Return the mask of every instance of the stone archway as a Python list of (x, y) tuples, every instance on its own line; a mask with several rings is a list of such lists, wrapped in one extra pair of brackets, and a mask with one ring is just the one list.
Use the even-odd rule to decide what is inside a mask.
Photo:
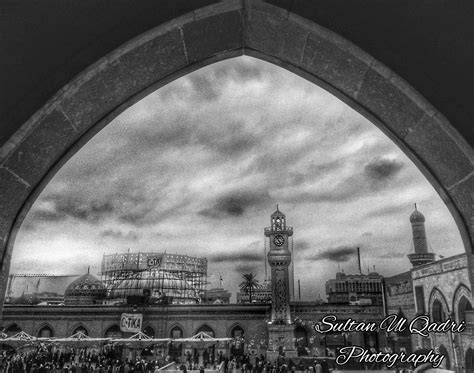
[[(195, 11), (163, 24), (132, 40), (95, 63), (56, 94), (15, 133), (0, 151), (0, 234), (2, 246), (2, 287), (6, 285), (15, 235), (25, 215), (44, 186), (59, 168), (98, 131), (124, 110), (154, 90), (177, 78), (208, 64), (239, 55), (246, 54), (277, 64), (325, 88), (375, 123), (410, 157), (436, 189), (449, 208), (458, 226), (467, 252), (471, 253), (473, 225), (471, 192), (474, 188), (473, 156), (472, 149), (443, 116), (404, 81), (386, 67), (351, 43), (323, 27), (285, 10), (258, 0), (246, 1), (227, 0)], [(3, 305), (4, 288), (0, 301)]]

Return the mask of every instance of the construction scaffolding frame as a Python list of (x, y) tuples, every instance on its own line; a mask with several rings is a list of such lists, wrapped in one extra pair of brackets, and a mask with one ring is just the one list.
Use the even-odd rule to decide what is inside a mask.
[(102, 280), (107, 290), (107, 298), (114, 300), (124, 300), (129, 296), (148, 296), (152, 299), (167, 297), (173, 303), (181, 304), (198, 303), (207, 283), (207, 258), (200, 258), (184, 255), (161, 253), (129, 253), (105, 255), (103, 257), (101, 271)]

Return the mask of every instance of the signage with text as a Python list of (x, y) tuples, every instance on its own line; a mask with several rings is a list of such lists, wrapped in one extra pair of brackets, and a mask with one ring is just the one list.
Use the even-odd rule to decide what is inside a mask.
[(122, 313), (120, 323), (120, 330), (123, 332), (136, 332), (134, 333), (141, 331), (143, 316), (142, 314), (132, 314)]

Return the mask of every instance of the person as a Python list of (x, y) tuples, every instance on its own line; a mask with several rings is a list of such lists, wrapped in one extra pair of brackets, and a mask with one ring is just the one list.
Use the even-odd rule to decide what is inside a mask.
[(205, 371), (203, 366), (200, 366), (199, 373), (204, 373)]

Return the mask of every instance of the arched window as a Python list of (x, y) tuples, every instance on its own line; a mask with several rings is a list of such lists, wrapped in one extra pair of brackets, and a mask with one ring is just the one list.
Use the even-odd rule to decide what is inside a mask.
[(471, 348), (469, 348), (466, 352), (465, 358), (465, 362), (466, 372), (470, 372), (474, 371), (474, 350)]
[(297, 326), (294, 331), (295, 343), (295, 347), (297, 350), (298, 356), (304, 356), (308, 355), (308, 349), (307, 351), (308, 343), (308, 334), (307, 330), (303, 327), (301, 326)]
[(75, 328), (73, 332), (73, 335), (77, 333), (81, 333), (85, 335), (89, 335), (87, 330), (86, 328), (82, 326), (79, 326)]
[[(178, 343), (172, 342), (169, 347), (168, 354), (174, 359), (180, 358), (182, 354), (182, 343)], [(183, 338), (184, 333), (182, 329), (178, 326), (175, 326), (171, 329), (170, 334), (170, 338), (172, 339)]]
[(463, 296), (459, 302), (458, 307), (458, 318), (459, 322), (464, 321), (465, 321), (465, 312), (471, 310), (472, 310), (472, 306), (468, 299), (464, 296)]
[(148, 326), (144, 328), (143, 333), (150, 337), (150, 338), (154, 338), (155, 337), (155, 333), (153, 328), (150, 326)]
[[(215, 345), (212, 345), (205, 349), (203, 353), (203, 360), (204, 364), (211, 363), (211, 365), (214, 361), (215, 353)], [(205, 324), (206, 325), (202, 325), (197, 331), (196, 334), (203, 332), (212, 337), (215, 337), (215, 333), (213, 329), (209, 326)], [(194, 348), (194, 358), (196, 361), (199, 357), (198, 350)]]
[(202, 325), (197, 331), (196, 334), (203, 332), (207, 334), (212, 337), (216, 336), (215, 335), (214, 330), (212, 328), (205, 324), (206, 325)]
[(11, 336), (18, 333), (23, 330), (16, 324), (11, 324), (5, 331), (5, 333), (9, 336)]
[(448, 370), (451, 368), (449, 355), (447, 350), (445, 346), (444, 345), (440, 345), (439, 348), (439, 353), (443, 355), (444, 357), (445, 368)]
[(445, 320), (445, 316), (441, 301), (439, 299), (435, 299), (432, 306), (432, 321), (439, 323)]
[(38, 335), (39, 338), (48, 338), (53, 337), (53, 330), (48, 326), (44, 326), (39, 330)]
[(245, 343), (244, 342), (244, 331), (242, 327), (238, 325), (231, 329), (231, 337), (235, 340), (232, 342), (231, 349), (231, 354), (234, 356), (243, 356), (244, 352)]
[(115, 325), (113, 325), (106, 330), (105, 334), (105, 338), (110, 338), (115, 339), (124, 337), (123, 336), (123, 334), (120, 329), (119, 326)]

